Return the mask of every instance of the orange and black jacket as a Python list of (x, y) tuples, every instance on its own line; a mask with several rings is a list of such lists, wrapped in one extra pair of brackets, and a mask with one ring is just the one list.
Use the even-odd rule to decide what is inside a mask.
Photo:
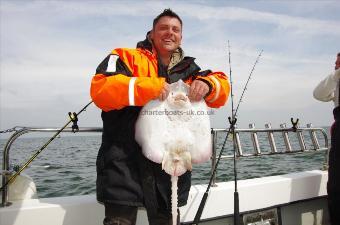
[[(102, 143), (97, 159), (97, 199), (101, 202), (110, 202), (119, 204), (140, 206), (144, 204), (143, 199), (148, 192), (154, 196), (156, 191), (164, 200), (166, 208), (170, 205), (170, 177), (161, 169), (160, 165), (152, 163), (143, 157), (139, 146), (134, 140), (134, 126), (141, 107), (151, 100), (158, 97), (165, 82), (172, 83), (181, 79), (190, 85), (193, 80), (198, 79), (208, 84), (210, 90), (205, 99), (208, 106), (213, 107), (219, 107), (224, 105), (229, 95), (229, 85), (226, 75), (221, 72), (202, 71), (192, 57), (186, 57), (168, 71), (165, 67), (160, 64), (152, 50), (151, 44), (147, 40), (139, 42), (136, 49), (119, 48), (114, 50), (100, 63), (92, 80), (91, 87), (91, 96), (94, 102), (102, 111), (103, 128)], [(179, 205), (186, 204), (189, 190), (191, 173), (187, 172), (179, 178)], [(153, 183), (145, 183), (144, 177), (153, 176)], [(147, 168), (152, 169), (146, 174)]]

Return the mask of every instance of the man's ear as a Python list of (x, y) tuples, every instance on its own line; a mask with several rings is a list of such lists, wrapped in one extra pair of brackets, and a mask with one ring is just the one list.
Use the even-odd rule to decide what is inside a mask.
[(151, 41), (153, 41), (154, 33), (153, 28), (150, 32), (149, 37)]

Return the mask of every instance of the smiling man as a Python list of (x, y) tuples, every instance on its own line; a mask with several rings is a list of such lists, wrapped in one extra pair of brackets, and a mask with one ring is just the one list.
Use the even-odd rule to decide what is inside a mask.
[[(160, 164), (153, 163), (144, 157), (140, 148), (135, 140), (135, 123), (142, 106), (154, 99), (165, 100), (169, 93), (169, 84), (182, 79), (190, 86), (188, 99), (195, 101), (205, 100), (208, 106), (217, 108), (224, 105), (228, 97), (230, 87), (226, 75), (221, 72), (213, 72), (209, 70), (202, 71), (192, 57), (185, 57), (181, 46), (183, 24), (181, 18), (170, 9), (166, 9), (154, 19), (152, 29), (147, 35), (146, 39), (138, 43), (136, 49), (118, 48), (114, 50), (100, 63), (92, 80), (91, 87), (91, 96), (94, 102), (102, 111), (103, 128), (102, 143), (98, 153), (97, 162), (97, 200), (105, 205), (105, 214), (104, 225), (116, 224), (129, 225), (136, 223), (137, 207), (146, 206), (148, 217), (150, 225), (171, 224), (171, 187), (170, 176), (163, 171)], [(178, 186), (178, 205), (182, 206), (186, 204), (191, 184), (191, 172), (189, 171), (179, 177)]]

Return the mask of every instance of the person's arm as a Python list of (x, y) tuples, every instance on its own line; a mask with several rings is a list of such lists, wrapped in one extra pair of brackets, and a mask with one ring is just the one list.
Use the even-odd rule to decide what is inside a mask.
[(334, 92), (336, 88), (337, 82), (339, 81), (340, 75), (340, 69), (338, 69), (329, 75), (316, 86), (313, 92), (313, 95), (315, 99), (326, 102), (330, 101), (334, 99)]
[(205, 98), (206, 102), (209, 107), (217, 108), (223, 106), (226, 102), (228, 98), (230, 91), (230, 84), (227, 77), (224, 73), (220, 72), (213, 72), (207, 76), (200, 78), (209, 81), (212, 86), (211, 91)]
[[(107, 56), (97, 68), (96, 73), (92, 80), (90, 92), (92, 99), (96, 105), (104, 111), (108, 111), (123, 108), (127, 106), (142, 106), (152, 99), (157, 98), (160, 94), (165, 82), (165, 78), (152, 77), (148, 77), (148, 65), (146, 61), (141, 60), (137, 62), (133, 62), (139, 57), (121, 49), (116, 49)], [(136, 66), (146, 68), (136, 68)], [(144, 74), (137, 74), (142, 73), (143, 70)]]
[(204, 76), (197, 76), (196, 80), (200, 80), (206, 83), (209, 87), (209, 91), (205, 97), (205, 100), (208, 106), (214, 108), (218, 108), (224, 105), (226, 102), (228, 98), (230, 91), (230, 85), (227, 77), (224, 73), (220, 72), (210, 72), (208, 75)]

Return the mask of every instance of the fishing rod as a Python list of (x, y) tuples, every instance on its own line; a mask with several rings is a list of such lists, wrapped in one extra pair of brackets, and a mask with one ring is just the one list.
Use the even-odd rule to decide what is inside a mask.
[[(218, 165), (222, 156), (222, 154), (229, 136), (235, 124), (237, 119), (236, 120), (237, 113), (243, 98), (249, 82), (250, 80), (256, 65), (257, 65), (258, 61), (262, 54), (263, 50), (262, 49), (256, 60), (250, 73), (248, 77), (248, 79), (244, 87), (236, 109), (233, 115), (232, 114), (233, 119), (229, 119), (230, 124), (231, 124), (228, 130), (222, 146), (218, 157), (211, 176), (206, 190), (203, 196), (193, 222), (192, 224), (194, 224), (198, 225), (206, 203), (208, 195), (210, 189), (217, 170)], [(234, 194), (234, 197), (235, 195), (238, 199), (238, 194)], [(232, 91), (232, 86), (231, 89)]]
[(239, 225), (239, 196), (237, 188), (237, 164), (236, 155), (237, 157), (236, 150), (236, 144), (235, 139), (236, 141), (235, 131), (235, 127), (237, 120), (234, 109), (234, 103), (233, 84), (232, 78), (231, 59), (231, 54), (229, 40), (228, 41), (228, 52), (229, 58), (228, 56), (229, 62), (229, 72), (230, 76), (231, 92), (231, 108), (232, 114), (231, 119), (229, 116), (228, 118), (230, 125), (231, 129), (230, 129), (233, 136), (233, 148), (234, 154), (233, 158), (234, 168), (234, 225)]
[(86, 108), (94, 101), (91, 101), (83, 107), (78, 113), (72, 112), (74, 113), (69, 112), (68, 114), (70, 119), (69, 120), (66, 124), (51, 137), (31, 158), (22, 166), (18, 169), (15, 174), (11, 176), (9, 180), (0, 188), (0, 191), (3, 191), (5, 187), (7, 187), (11, 182), (15, 180), (15, 179), (22, 171), (28, 167), (31, 162), (49, 145), (71, 122), (73, 122), (72, 129), (73, 132), (75, 132), (79, 130), (77, 123), (78, 119), (78, 115), (80, 115), (84, 110), (85, 112)]

